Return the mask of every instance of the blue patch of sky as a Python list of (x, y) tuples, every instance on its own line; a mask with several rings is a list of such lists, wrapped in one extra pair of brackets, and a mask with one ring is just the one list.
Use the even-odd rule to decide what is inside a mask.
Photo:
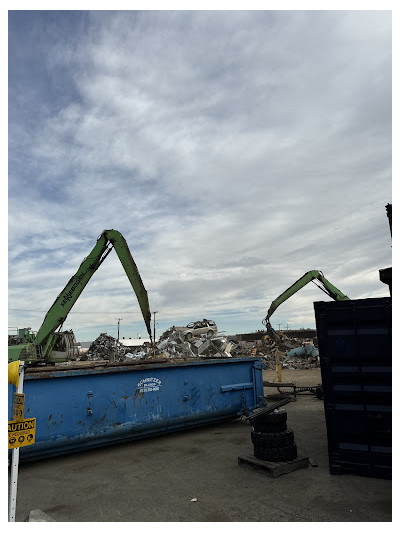
[(172, 193), (164, 187), (163, 180), (156, 177), (145, 181), (141, 181), (139, 176), (136, 175), (134, 171), (125, 171), (118, 168), (112, 168), (106, 179), (112, 181), (118, 180), (119, 193), (125, 192), (131, 197), (136, 199), (139, 212), (141, 208), (141, 200), (146, 199), (146, 206), (148, 206), (147, 198), (152, 198), (151, 209), (156, 211), (159, 218), (166, 216), (171, 217), (177, 216), (182, 217), (196, 217), (202, 213), (201, 202), (189, 202), (180, 198), (177, 194)]
[(65, 176), (69, 175), (66, 168), (62, 175), (66, 177), (61, 179), (53, 179), (49, 176), (45, 179), (42, 177), (48, 173), (48, 170), (33, 160), (26, 162), (26, 165), (19, 165), (11, 160), (9, 163), (9, 185), (8, 190), (10, 199), (15, 198), (16, 202), (28, 198), (30, 202), (41, 201), (47, 201), (59, 204), (63, 204), (66, 199), (66, 193), (70, 180)]
[[(80, 169), (69, 160), (64, 157), (62, 167), (58, 167), (60, 176), (48, 176), (48, 163), (30, 153), (44, 120), (53, 116), (73, 102), (81, 102), (74, 80), (78, 66), (75, 62), (74, 53), (77, 49), (81, 40), (86, 38), (90, 27), (95, 26), (96, 17), (85, 11), (9, 11), (9, 198), (25, 196), (28, 188), (32, 201), (45, 199), (55, 202), (64, 202), (70, 180), (79, 176)], [(155, 205), (160, 215), (171, 215), (178, 210), (183, 215), (197, 215), (200, 208), (193, 202), (180, 202), (177, 197), (160, 188), (161, 182), (156, 178), (139, 186), (139, 193), (147, 196), (147, 193), (157, 191)], [(62, 139), (64, 147), (72, 146), (73, 139), (66, 137)], [(132, 186), (132, 172), (127, 172), (127, 185)], [(119, 169), (114, 171), (120, 180), (123, 176)]]
[[(37, 179), (41, 180), (46, 173), (46, 166), (40, 166), (42, 162), (30, 153), (44, 119), (49, 118), (73, 102), (81, 101), (75, 85), (72, 64), (74, 53), (74, 47), (78, 46), (80, 37), (84, 35), (87, 24), (87, 13), (83, 11), (9, 11), (9, 162), (9, 197), (23, 195), (29, 186), (30, 195), (59, 202), (63, 197), (63, 188), (49, 180), (36, 188), (32, 187)], [(72, 175), (68, 163), (64, 160), (63, 167), (65, 175)]]
[[(35, 244), (35, 248), (27, 249), (27, 250), (23, 252), (23, 255), (24, 259), (37, 259), (42, 260), (46, 255), (46, 264), (47, 262), (47, 257), (49, 253), (49, 250), (45, 248), (38, 247), (37, 248)], [(19, 239), (19, 244), (25, 245), (29, 245), (31, 241), (31, 237), (24, 239)]]
[[(47, 270), (63, 268), (71, 269), (71, 276), (78, 269), (79, 265), (74, 263), (68, 256), (68, 252), (61, 238), (57, 247), (53, 241), (50, 246), (43, 246), (37, 237), (38, 234), (33, 229), (31, 234), (19, 237), (17, 242), (20, 252), (13, 257), (9, 255), (8, 260), (10, 268), (14, 265), (20, 265), (23, 260), (35, 266), (35, 270), (39, 270), (43, 268)], [(82, 259), (88, 255), (90, 248), (86, 247), (84, 242), (82, 243), (77, 242), (74, 246), (74, 252), (77, 248), (82, 250)], [(13, 254), (17, 251), (14, 250), (15, 244), (14, 240), (9, 239), (8, 244), (9, 253)], [(28, 276), (26, 282), (23, 278), (18, 280), (18, 285), (22, 285), (27, 286), (31, 283)], [(70, 250), (74, 245), (70, 244)], [(94, 247), (95, 239), (92, 244)], [(65, 283), (68, 281), (65, 278)]]
[[(79, 37), (85, 35), (87, 24), (87, 12), (81, 11), (9, 11), (9, 72), (10, 106), (13, 113), (26, 112), (33, 125), (35, 115), (43, 111), (38, 102), (50, 111), (56, 111), (64, 107), (73, 100), (79, 99), (71, 72), (71, 54), (79, 43)], [(57, 51), (58, 64), (51, 60), (53, 51)], [(35, 102), (35, 106), (29, 106), (30, 102)], [(26, 104), (22, 106), (14, 105), (19, 103)], [(65, 49), (65, 54), (60, 54)]]
[(65, 193), (65, 189), (68, 188), (68, 181), (63, 180), (61, 183), (59, 180), (55, 181), (48, 179), (40, 184), (40, 187), (37, 187), (35, 191), (40, 199), (44, 200), (48, 200), (54, 203), (62, 204), (66, 200)]

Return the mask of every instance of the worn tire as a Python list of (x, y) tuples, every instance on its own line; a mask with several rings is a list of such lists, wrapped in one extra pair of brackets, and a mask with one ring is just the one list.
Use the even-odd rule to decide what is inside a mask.
[(263, 421), (267, 423), (269, 422), (273, 424), (280, 422), (286, 422), (287, 420), (287, 411), (283, 409), (279, 410), (279, 411), (262, 414), (255, 418), (254, 420)]
[(294, 444), (294, 435), (293, 430), (287, 430), (282, 432), (272, 433), (257, 432), (253, 431), (251, 434), (251, 438), (254, 445), (259, 447), (268, 448), (279, 448), (286, 447), (290, 446)]
[(287, 430), (287, 423), (285, 422), (281, 422), (274, 424), (269, 423), (265, 424), (264, 422), (260, 421), (254, 421), (253, 426), (253, 430), (257, 432), (264, 433), (277, 433), (282, 432)]
[(260, 415), (252, 420), (252, 424), (254, 431), (258, 432), (269, 433), (276, 433), (285, 431), (287, 428), (287, 411), (275, 412)]
[(292, 460), (297, 457), (297, 447), (295, 443), (293, 445), (285, 447), (277, 448), (266, 448), (259, 446), (254, 446), (254, 456), (259, 459), (267, 461), (276, 462), (283, 462)]

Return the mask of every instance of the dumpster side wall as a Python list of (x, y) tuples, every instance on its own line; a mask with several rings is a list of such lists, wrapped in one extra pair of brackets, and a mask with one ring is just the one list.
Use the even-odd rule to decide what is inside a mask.
[[(262, 378), (262, 365), (259, 358), (233, 359), (203, 360), (193, 362), (150, 365), (117, 366), (86, 369), (81, 369), (27, 374), (24, 382), (25, 404), (25, 417), (36, 417), (37, 421), (35, 445), (20, 447), (21, 459), (55, 455), (160, 434), (236, 416), (240, 413), (247, 413), (256, 407), (264, 405)], [(9, 419), (11, 419), (11, 410), (13, 387), (9, 385)]]

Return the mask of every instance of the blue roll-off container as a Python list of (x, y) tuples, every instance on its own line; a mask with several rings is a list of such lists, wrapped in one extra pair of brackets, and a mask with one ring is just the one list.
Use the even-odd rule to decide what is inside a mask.
[[(264, 405), (262, 374), (262, 364), (260, 358), (231, 358), (227, 359), (208, 359), (166, 360), (162, 362), (116, 363), (89, 363), (69, 366), (26, 368), (24, 382), (25, 404), (25, 418), (36, 418), (36, 436), (34, 445), (20, 447), (21, 460), (53, 456), (170, 432), (247, 414), (255, 408)], [(9, 421), (12, 413), (12, 397), (15, 387), (9, 384)]]

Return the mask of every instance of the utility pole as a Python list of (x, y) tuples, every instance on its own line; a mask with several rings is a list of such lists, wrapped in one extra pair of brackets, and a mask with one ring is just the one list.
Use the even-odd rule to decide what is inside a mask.
[(157, 312), (158, 314), (158, 311), (154, 311), (153, 314), (153, 339), (155, 344), (156, 336), (156, 325), (155, 316)]
[(114, 353), (112, 354), (110, 354), (110, 362), (114, 362), (115, 360), (116, 355), (118, 355), (119, 333), (120, 335), (120, 321), (123, 319), (119, 318), (118, 318), (117, 340), (116, 340)]
[(155, 353), (156, 345), (155, 347), (156, 335), (156, 325), (155, 316), (158, 311), (154, 311), (153, 314), (153, 354), (155, 357)]
[(120, 326), (120, 321), (123, 319), (119, 318), (118, 319), (118, 329), (117, 338), (117, 342), (119, 342), (119, 338)]
[(281, 329), (281, 324), (278, 324), (278, 331), (282, 330)]

